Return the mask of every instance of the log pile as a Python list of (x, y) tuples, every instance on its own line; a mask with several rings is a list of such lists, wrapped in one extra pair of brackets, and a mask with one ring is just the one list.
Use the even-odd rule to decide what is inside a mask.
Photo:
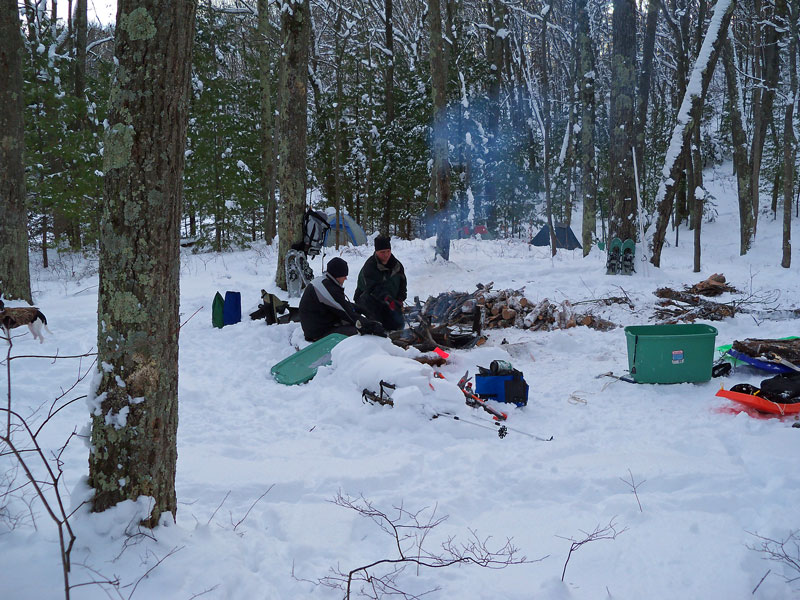
[(585, 326), (604, 331), (617, 327), (614, 323), (596, 316), (589, 312), (579, 312), (567, 299), (555, 304), (546, 298), (538, 302), (532, 302), (523, 296), (520, 291), (504, 290), (477, 300), (485, 312), (485, 328), (498, 328), (513, 327), (535, 331), (543, 330), (566, 329), (578, 326)]
[(688, 291), (677, 291), (667, 287), (657, 289), (653, 294), (662, 299), (655, 311), (656, 319), (665, 324), (674, 324), (680, 322), (693, 322), (698, 319), (716, 321), (735, 316), (738, 311), (736, 303), (720, 303), (704, 299), (699, 296)]
[[(446, 292), (430, 298), (423, 304), (416, 297), (414, 305), (407, 310), (405, 315), (408, 325), (403, 331), (390, 332), (390, 337), (395, 345), (405, 348), (412, 346), (426, 353), (436, 348), (468, 348), (480, 345), (487, 340), (482, 334), (484, 328), (495, 329), (513, 327), (535, 331), (545, 331), (583, 326), (605, 331), (615, 328), (615, 324), (588, 311), (580, 311), (567, 300), (556, 304), (546, 299), (536, 302), (531, 301), (523, 295), (522, 290), (493, 290), (491, 284), (479, 284), (474, 292)], [(582, 301), (575, 304), (597, 303), (607, 306), (614, 304), (625, 304), (632, 308), (632, 304), (628, 298), (605, 298), (597, 300)]]
[(765, 357), (776, 355), (794, 364), (800, 364), (800, 339), (764, 339), (748, 338), (741, 341), (737, 340), (733, 342), (732, 349), (743, 354), (756, 358)]
[[(496, 329), (510, 327), (532, 330), (566, 329), (577, 326), (585, 326), (604, 331), (617, 327), (614, 323), (596, 316), (589, 311), (580, 312), (567, 299), (557, 304), (545, 299), (534, 303), (524, 296), (521, 290), (494, 290), (490, 282), (486, 285), (479, 285), (477, 290), (471, 294), (452, 292), (429, 298), (421, 310), (422, 315), (429, 318), (431, 322), (453, 326), (469, 326), (479, 334), (483, 328)], [(627, 298), (610, 298), (596, 301), (607, 305), (616, 302), (630, 304)]]

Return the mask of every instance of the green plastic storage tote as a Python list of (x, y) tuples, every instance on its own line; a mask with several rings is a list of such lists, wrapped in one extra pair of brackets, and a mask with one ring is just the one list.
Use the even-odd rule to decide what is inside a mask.
[(625, 327), (629, 370), (632, 377), (637, 383), (668, 383), (701, 382), (710, 380), (713, 363), (715, 341), (717, 329), (707, 324), (676, 324), (672, 325), (631, 326)]

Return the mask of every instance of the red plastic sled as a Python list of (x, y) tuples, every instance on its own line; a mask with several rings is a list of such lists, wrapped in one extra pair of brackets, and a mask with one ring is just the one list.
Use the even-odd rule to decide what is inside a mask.
[(715, 396), (723, 397), (751, 408), (763, 413), (779, 415), (785, 415), (800, 414), (800, 403), (788, 404), (776, 403), (759, 396), (755, 396), (723, 389), (720, 389)]

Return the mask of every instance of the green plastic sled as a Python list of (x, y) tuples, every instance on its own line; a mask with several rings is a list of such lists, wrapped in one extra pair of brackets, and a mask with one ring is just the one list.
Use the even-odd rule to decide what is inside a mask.
[(224, 325), (224, 300), (221, 294), (217, 291), (212, 304), (212, 325), (217, 328), (222, 328)]
[(274, 365), (271, 369), (271, 373), (277, 382), (286, 385), (295, 385), (304, 383), (312, 379), (316, 375), (318, 367), (327, 365), (331, 363), (331, 350), (340, 342), (349, 336), (333, 333), (315, 342)]

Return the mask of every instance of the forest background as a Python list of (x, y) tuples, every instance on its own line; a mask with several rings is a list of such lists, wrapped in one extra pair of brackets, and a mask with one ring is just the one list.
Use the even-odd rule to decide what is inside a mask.
[[(561, 221), (576, 228), (586, 250), (611, 235), (636, 238), (639, 217), (657, 266), (670, 224), (677, 244), (682, 227), (699, 238), (703, 221), (715, 218), (715, 199), (703, 186), (702, 167), (732, 158), (739, 184), (741, 254), (748, 252), (761, 213), (785, 214), (784, 246), (789, 245), (792, 205), (797, 214), (797, 0), (717, 2), (677, 0), (544, 2), (524, 0), (384, 0), (273, 2), (201, 1), (196, 13), (181, 233), (201, 248), (219, 250), (277, 236), (281, 200), (278, 161), (281, 152), (279, 124), (288, 106), (279, 93), (287, 6), (309, 13), (307, 37), (307, 93), (304, 200), (350, 213), (369, 232), (378, 230), (409, 239), (433, 234), (466, 235), (482, 224), (494, 236), (530, 237), (546, 222)], [(25, 164), (29, 236), (47, 266), (47, 249), (97, 251), (102, 197), (104, 130), (113, 70), (114, 26), (88, 22), (86, 1), (62, 3), (27, 0), (19, 7), (24, 38)], [(440, 12), (440, 40), (432, 33), (431, 4)], [(435, 101), (436, 87), (443, 87), (443, 100)], [(637, 175), (642, 207), (637, 207)], [(695, 271), (701, 262), (697, 243)], [(432, 76), (438, 66), (443, 82)]]
[[(245, 2), (119, 0), (116, 28), (89, 23), (87, 0), (67, 1), (68, 19), (59, 19), (56, 2), (0, 0), (0, 293), (4, 300), (32, 301), (28, 251), (37, 251), (43, 270), (58, 253), (98, 263), (97, 368), (88, 401), (92, 414), (88, 475), (94, 513), (144, 495), (155, 500), (144, 526), (153, 527), (176, 509), (180, 239), (199, 253), (277, 242), (275, 286), (285, 289), (284, 255), (301, 234), (302, 216), (308, 206), (349, 212), (365, 229), (408, 239), (436, 237), (435, 254), (447, 261), (453, 235), (529, 238), (543, 223), (563, 222), (581, 232), (584, 256), (611, 237), (636, 239), (653, 266), (661, 266), (661, 249), (690, 235), (695, 273), (701, 271), (702, 224), (718, 217), (715, 198), (703, 180), (704, 168), (733, 164), (739, 224), (725, 223), (741, 255), (748, 254), (765, 218), (781, 218), (780, 267), (791, 267), (791, 226), (800, 205), (797, 188), (798, 0), (683, 0), (538, 2), (526, 0), (292, 0)], [(19, 460), (13, 443), (25, 419), (12, 411), (9, 334), (6, 427), (0, 439)], [(69, 571), (69, 552), (62, 547), (65, 580)], [(551, 225), (551, 253), (557, 253)]]

